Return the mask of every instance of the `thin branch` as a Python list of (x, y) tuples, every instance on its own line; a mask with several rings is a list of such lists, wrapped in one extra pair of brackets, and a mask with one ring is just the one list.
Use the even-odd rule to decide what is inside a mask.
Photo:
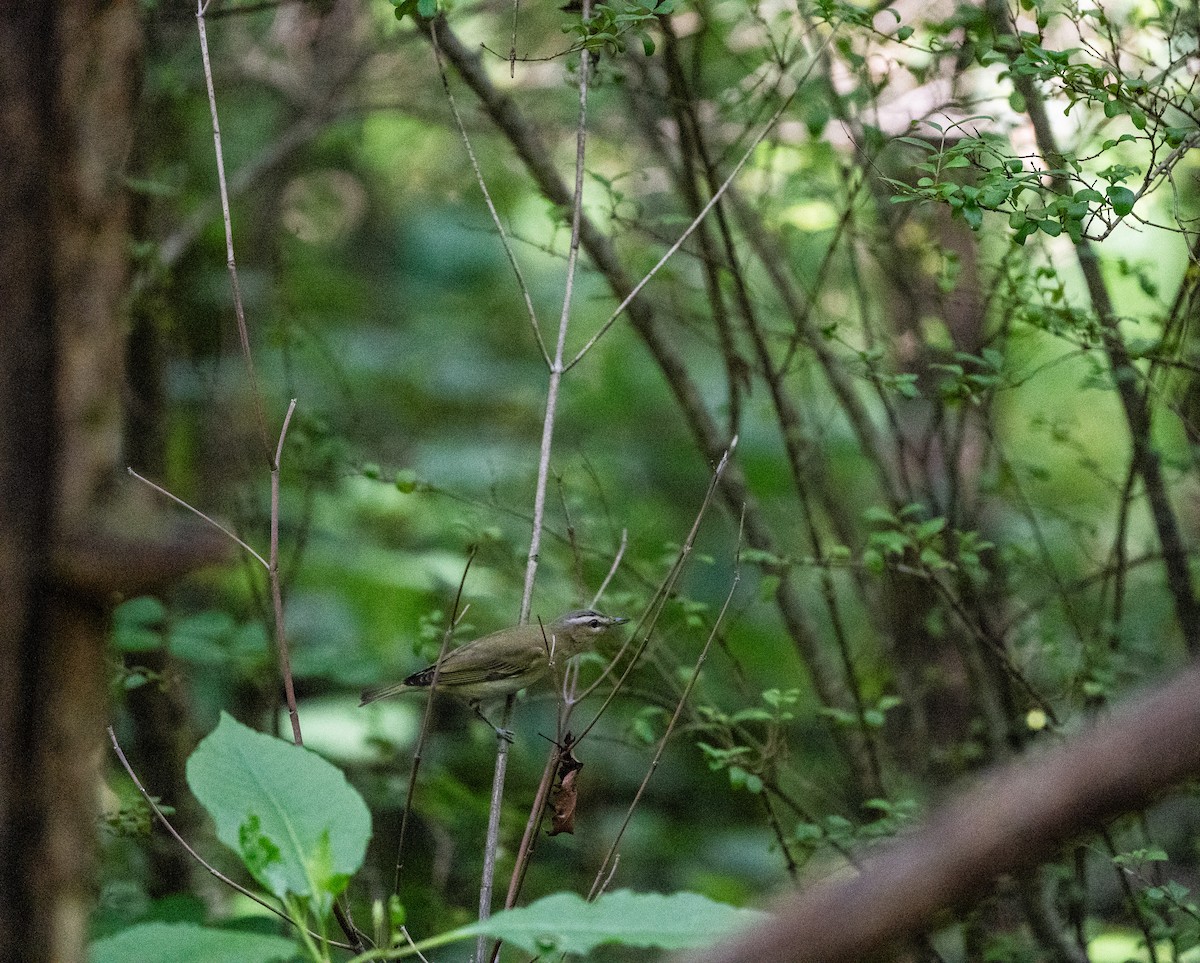
[(279, 666), (284, 685), (286, 702), (295, 745), (304, 745), (302, 736), (291, 669), (289, 647), (286, 635), (279, 570), (280, 469), (280, 461), (285, 438), (297, 401), (292, 399), (287, 410), (279, 437), (271, 472), (270, 553), (268, 572), (272, 601)]
[(229, 270), (239, 337), (244, 360), (251, 385), (251, 396), (261, 443), (265, 454), (270, 451), (263, 407), (250, 345), (234, 252), (230, 209), (214, 84), (205, 25), (206, 0), (197, 0), (197, 20), (205, 78), (211, 117), (226, 244), (227, 266)]
[(656, 771), (671, 735), (698, 679), (706, 658), (740, 582), (741, 574), (741, 552), (744, 521), (743, 515), (739, 528), (733, 575), (729, 591), (696, 662), (643, 778), (629, 805), (623, 821), (597, 872), (588, 898), (592, 901), (598, 894), (605, 882), (606, 869), (615, 872), (618, 850), (625, 832), (651, 778)]
[[(572, 228), (562, 307), (554, 356), (551, 364), (534, 502), (534, 514), (519, 621), (523, 625), (528, 621), (539, 557), (553, 437), (561, 381), (564, 373), (563, 358), (579, 252), (586, 135), (588, 88), (590, 57), (581, 57), (579, 87), (579, 113), (577, 130), (575, 184), (572, 206)], [(490, 917), (496, 858), (499, 842), (499, 820), (509, 746), (507, 739), (499, 736), (484, 856), (484, 861), (479, 900), (479, 920)], [(478, 938), (475, 959), (481, 962), (485, 956), (487, 939), (482, 933)], [(502, 727), (507, 729), (514, 701), (510, 695), (505, 704)], [(590, 0), (584, 0), (584, 20), (590, 16)], [(431, 36), (436, 37), (435, 25), (430, 23)]]
[(525, 302), (532, 329), (540, 351), (548, 367), (552, 362), (543, 338), (530, 291), (506, 231), (490, 194), (449, 84), (442, 57), (442, 53), (437, 34), (437, 20), (428, 21), (431, 44), (446, 97), (482, 194)]
[(610, 582), (614, 576), (620, 565), (627, 547), (628, 539), (628, 529), (622, 528), (620, 544), (607, 574), (590, 602), (589, 607), (594, 608), (605, 593)]
[(128, 473), (164, 496), (190, 511), (226, 535), (255, 559), (266, 569), (270, 568), (268, 561), (261, 556), (258, 552), (234, 533), (209, 516), (161, 486), (141, 475), (131, 467), (127, 467)]
[(478, 551), (478, 545), (471, 545), (458, 588), (429, 684), (429, 692), (422, 721), (412, 759), (405, 802), (398, 837), (393, 892), (398, 894), (402, 867), (403, 849), (425, 742), (431, 722), (433, 705), (437, 692), (437, 683), (441, 668), (456, 626), (459, 620), (459, 612), (466, 579), (472, 563)]

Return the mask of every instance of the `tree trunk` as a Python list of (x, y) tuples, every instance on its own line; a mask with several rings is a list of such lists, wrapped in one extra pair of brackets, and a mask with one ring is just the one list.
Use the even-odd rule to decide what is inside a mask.
[(0, 180), (0, 303), (0, 406), (0, 638), (0, 883), (0, 931), (5, 934), (6, 958), (71, 963), (84, 960), (87, 917), (94, 899), (95, 808), (105, 719), (103, 655), (105, 611), (120, 587), (113, 582), (104, 541), (90, 536), (112, 485), (120, 452), (124, 329), (122, 300), (127, 280), (127, 203), (121, 180), (139, 52), (137, 8), (133, 1), (25, 4), (0, 1), (0, 154), (6, 158), (6, 176)]

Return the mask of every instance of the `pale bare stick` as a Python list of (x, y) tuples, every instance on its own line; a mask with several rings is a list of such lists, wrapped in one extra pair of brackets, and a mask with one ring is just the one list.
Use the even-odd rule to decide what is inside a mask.
[(443, 88), (455, 122), (463, 142), (477, 181), (526, 305), (527, 310), (535, 338), (547, 366), (551, 365), (551, 359), (542, 335), (529, 288), (510, 241), (488, 189), (464, 124), (449, 85), (436, 32), (436, 20), (429, 20), (430, 38)]
[(280, 461), (286, 435), (296, 404), (296, 399), (292, 399), (286, 413), (271, 468), (270, 551), (270, 561), (268, 572), (274, 615), (276, 641), (288, 712), (295, 745), (304, 745), (302, 736), (290, 664), (290, 653), (286, 636), (282, 596), (278, 567), (280, 500)]
[(699, 678), (700, 672), (740, 582), (741, 562), (741, 549), (745, 515), (744, 510), (740, 521), (733, 576), (729, 591), (678, 701), (642, 781), (634, 795), (615, 837), (598, 870), (588, 897), (589, 901), (594, 899), (608, 883), (616, 869), (616, 859), (621, 841), (626, 830), (650, 780), (658, 768), (663, 753), (694, 687)]
[[(574, 193), (572, 205), (572, 226), (562, 308), (554, 357), (551, 364), (534, 502), (534, 514), (519, 623), (524, 625), (528, 621), (539, 557), (553, 437), (560, 385), (564, 371), (563, 359), (580, 244), (580, 232), (587, 132), (587, 110), (590, 69), (590, 54), (581, 53)], [(499, 821), (509, 746), (505, 739), (499, 738), (484, 854), (479, 904), (479, 920), (487, 919), (490, 915), (499, 837)], [(480, 963), (485, 959), (487, 937), (480, 933), (476, 945), (475, 960)], [(512, 695), (506, 702), (502, 726), (507, 728), (513, 704)], [(591, 17), (591, 0), (583, 0), (582, 16), (585, 21)]]
[(251, 388), (252, 402), (264, 454), (268, 457), (270, 450), (263, 407), (250, 345), (234, 252), (231, 218), (215, 92), (204, 17), (208, 4), (205, 0), (197, 0), (197, 20), (204, 71), (213, 132), (220, 194), (226, 240), (227, 267), (230, 275), (239, 338)]
[(419, 949), (409, 933), (406, 926), (400, 926), (400, 932), (404, 937), (412, 951), (422, 963), (428, 963), (427, 959)]
[(646, 285), (676, 253), (727, 191), (759, 145), (774, 128), (799, 91), (803, 82), (818, 63), (818, 56), (832, 41), (835, 34), (832, 32), (811, 59), (808, 69), (796, 81), (793, 91), (788, 95), (751, 142), (725, 180), (688, 226), (648, 273), (639, 281), (606, 320), (566, 366), (566, 370), (573, 368), (607, 332)]
[(164, 496), (190, 511), (220, 531), (227, 536), (259, 562), (269, 571), (270, 565), (258, 552), (234, 533), (206, 514), (161, 486), (141, 475), (131, 467), (127, 467), (128, 473)]
[[(533, 528), (528, 556), (520, 622), (524, 624), (528, 619), (539, 555), (551, 450), (559, 389), (565, 370), (563, 359), (579, 252), (586, 143), (586, 127), (590, 54), (581, 54), (579, 90), (579, 117), (577, 129), (575, 180), (572, 208), (572, 224), (562, 307), (554, 358), (551, 365), (535, 499)], [(590, 0), (584, 0), (583, 16), (585, 21), (590, 18)]]
[[(117, 758), (135, 786), (158, 820), (167, 831), (186, 852), (217, 879), (297, 928), (303, 928), (297, 921), (250, 890), (228, 877), (208, 862), (186, 841), (172, 825), (155, 800), (144, 787), (122, 750), (113, 729), (110, 725), (107, 730)], [(330, 945), (345, 949), (352, 950), (353, 946), (328, 939)], [(305, 928), (309, 935), (321, 939), (326, 939), (318, 934)]]
[(608, 572), (588, 606), (593, 609), (602, 597), (620, 565), (627, 547), (628, 539), (628, 529), (622, 529), (619, 547)]

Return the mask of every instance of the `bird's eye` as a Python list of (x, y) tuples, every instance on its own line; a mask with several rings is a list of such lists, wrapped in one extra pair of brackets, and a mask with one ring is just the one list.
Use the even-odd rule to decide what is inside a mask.
[(589, 624), (593, 629), (597, 629), (601, 626), (601, 622), (597, 619), (592, 619)]

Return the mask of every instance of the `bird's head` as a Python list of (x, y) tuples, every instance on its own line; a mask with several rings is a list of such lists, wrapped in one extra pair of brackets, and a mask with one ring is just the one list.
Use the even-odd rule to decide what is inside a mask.
[(547, 634), (557, 637), (559, 646), (565, 643), (573, 651), (581, 651), (614, 627), (630, 621), (624, 617), (611, 617), (590, 609), (570, 611), (545, 627)]

